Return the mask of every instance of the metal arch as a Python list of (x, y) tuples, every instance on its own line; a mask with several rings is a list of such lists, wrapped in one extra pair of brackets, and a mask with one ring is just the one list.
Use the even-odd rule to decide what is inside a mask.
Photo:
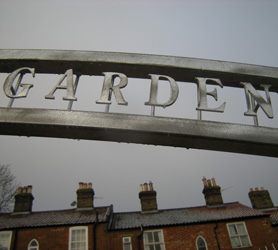
[[(278, 157), (278, 129), (244, 125), (183, 119), (133, 115), (127, 114), (118, 114), (78, 111), (51, 110), (43, 109), (0, 108), (0, 135), (9, 135), (52, 137), (110, 141), (147, 144), (202, 149), (267, 156)], [(251, 82), (257, 89), (262, 83), (272, 85), (271, 91), (278, 91), (278, 72), (277, 68), (237, 63), (179, 57), (105, 52), (72, 51), (34, 50), (0, 50), (0, 73), (9, 73), (21, 67), (31, 67), (36, 69), (36, 73), (64, 74), (71, 67), (76, 75), (102, 75), (103, 71), (120, 72), (130, 77), (141, 78), (149, 78), (149, 74), (160, 74), (169, 76), (178, 81), (193, 81), (195, 77), (201, 77), (220, 78), (225, 86), (240, 87), (240, 82)]]
[(276, 157), (278, 157), (278, 136), (277, 129), (244, 125), (214, 122), (173, 118), (169, 118), (123, 114), (104, 113), (81, 111), (68, 111), (58, 110), (7, 108), (0, 108), (0, 134), (5, 135), (16, 135), (81, 139), (135, 143), (179, 147), (211, 150), (258, 155)]
[(102, 75), (102, 71), (111, 72), (121, 72), (129, 77), (140, 78), (149, 78), (148, 74), (160, 74), (169, 76), (173, 78), (177, 81), (187, 81), (192, 82), (196, 76), (200, 77), (215, 78), (220, 78), (225, 86), (240, 87), (240, 82), (251, 82), (253, 86), (259, 89), (260, 84), (268, 84), (272, 85), (271, 91), (278, 92), (278, 68), (238, 63), (221, 61), (180, 57), (127, 53), (104, 52), (53, 50), (13, 50), (0, 50), (0, 72), (7, 73), (21, 67), (36, 67), (36, 73), (54, 73), (63, 74), (68, 68), (73, 68), (75, 74), (82, 75)]

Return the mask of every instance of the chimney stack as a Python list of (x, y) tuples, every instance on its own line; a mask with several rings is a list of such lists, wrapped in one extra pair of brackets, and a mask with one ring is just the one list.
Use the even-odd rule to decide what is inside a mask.
[(77, 207), (78, 209), (89, 208), (93, 208), (94, 195), (94, 191), (92, 187), (92, 183), (84, 183), (80, 182), (79, 184), (79, 188), (76, 193), (77, 193)]
[(151, 181), (149, 184), (145, 183), (142, 185), (141, 183), (140, 188), (139, 197), (141, 201), (141, 212), (144, 213), (152, 212), (156, 212), (158, 211), (157, 206), (156, 193), (157, 192), (153, 190), (153, 185)]
[(221, 189), (220, 186), (217, 186), (216, 183), (215, 179), (213, 177), (211, 180), (207, 180), (205, 177), (202, 179), (204, 186), (203, 191), (202, 191), (204, 195), (206, 201), (206, 205), (209, 206), (219, 206), (224, 205), (221, 193)]
[(252, 189), (254, 188), (251, 188), (249, 194), (248, 194), (253, 208), (256, 209), (267, 209), (274, 208), (274, 206), (271, 198), (269, 192), (262, 187), (260, 191), (259, 188), (255, 188), (255, 190)]
[(29, 186), (25, 187), (19, 187), (18, 190), (17, 194), (15, 196), (15, 202), (14, 209), (14, 213), (31, 213), (32, 211), (32, 206), (34, 198), (32, 194), (32, 186)]

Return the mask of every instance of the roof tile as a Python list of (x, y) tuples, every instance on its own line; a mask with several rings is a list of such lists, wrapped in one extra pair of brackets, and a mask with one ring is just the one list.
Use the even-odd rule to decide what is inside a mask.
[(154, 213), (128, 212), (126, 213), (115, 213), (113, 216), (113, 220), (110, 226), (111, 230), (123, 229), (140, 228), (141, 224), (144, 227), (153, 227), (173, 225), (189, 224), (200, 223), (225, 220), (236, 219), (261, 216), (269, 216), (261, 212), (243, 205), (237, 202), (235, 203), (228, 203), (223, 206), (215, 207), (206, 207), (208, 206), (198, 207), (176, 209), (160, 210), (158, 212)]
[(107, 207), (103, 207), (95, 208), (91, 210), (86, 210), (72, 209), (55, 211), (37, 212), (33, 212), (29, 214), (11, 213), (4, 214), (0, 214), (0, 229), (20, 228), (33, 227), (49, 226), (68, 225), (87, 224), (96, 222), (96, 210), (98, 213), (98, 222), (107, 222), (109, 214), (112, 210), (112, 206)]

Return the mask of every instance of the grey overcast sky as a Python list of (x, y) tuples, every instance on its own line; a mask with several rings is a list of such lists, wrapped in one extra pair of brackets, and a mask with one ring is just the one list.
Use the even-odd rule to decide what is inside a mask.
[[(26, 0), (1, 0), (0, 5), (0, 49), (47, 49), (127, 52), (177, 56), (221, 60), (278, 67), (278, 62), (278, 1), (262, 0), (180, 1), (176, 0), (146, 1), (111, 1), (58, 0), (54, 1)], [(238, 201), (251, 207), (248, 197), (249, 188), (262, 187), (269, 190), (274, 203), (278, 206), (278, 162), (276, 158), (168, 147), (94, 141), (81, 141), (65, 139), (31, 138), (12, 136), (0, 136), (0, 164), (8, 164), (22, 186), (33, 185), (34, 204), (32, 210), (39, 211), (71, 208), (70, 203), (76, 199), (76, 192), (79, 182), (92, 182), (97, 197), (95, 206), (114, 204), (114, 211), (128, 211), (141, 210), (138, 195), (140, 183), (152, 181), (157, 192), (159, 209), (179, 207), (200, 206), (205, 204), (202, 192), (202, 177), (216, 178), (216, 182), (224, 189), (223, 194), (224, 202)], [(212, 101), (209, 105), (219, 105), (226, 100), (227, 106), (224, 114), (205, 112), (204, 119), (248, 124), (252, 124), (252, 119), (243, 115), (246, 110), (246, 104), (243, 90), (223, 89), (218, 88), (219, 102)], [(30, 97), (15, 102), (15, 107), (27, 107), (66, 108), (67, 103), (61, 100), (62, 94), (57, 91), (56, 100), (45, 100), (44, 97), (58, 81), (61, 76), (51, 76), (39, 75), (34, 78), (25, 78), (36, 85), (30, 92)], [(119, 107), (113, 102), (110, 112), (149, 114), (150, 108), (144, 105), (148, 98), (150, 80), (133, 80), (123, 92), (129, 104), (127, 107)], [(81, 77), (77, 95), (78, 100), (72, 109), (81, 110), (104, 111), (104, 107), (94, 102), (99, 99), (103, 77)], [(179, 83), (181, 96), (175, 105), (165, 109), (157, 109), (157, 115), (196, 119), (196, 85)], [(277, 127), (278, 107), (277, 94), (271, 93), (275, 119), (270, 120), (260, 111), (259, 119), (262, 126)], [(0, 90), (0, 104), (2, 108), (7, 105), (7, 99)], [(7, 74), (0, 74), (1, 87)], [(161, 99), (165, 98), (166, 89), (161, 90)]]

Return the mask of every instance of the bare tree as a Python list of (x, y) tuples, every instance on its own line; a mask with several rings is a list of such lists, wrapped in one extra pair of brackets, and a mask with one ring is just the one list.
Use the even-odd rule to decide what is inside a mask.
[(0, 165), (0, 213), (3, 212), (10, 212), (12, 209), (14, 198), (15, 195), (17, 191), (18, 185), (16, 181), (16, 177), (11, 173), (9, 165)]

